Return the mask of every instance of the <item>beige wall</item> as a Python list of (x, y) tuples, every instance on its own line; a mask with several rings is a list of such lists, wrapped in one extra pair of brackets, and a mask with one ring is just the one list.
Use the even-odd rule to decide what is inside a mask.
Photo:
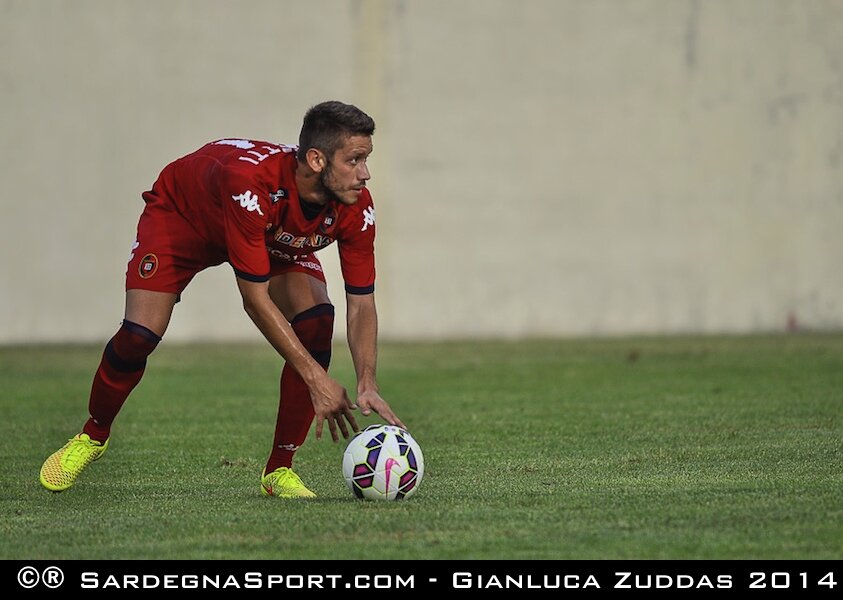
[[(790, 314), (804, 327), (839, 330), (843, 325), (843, 3), (838, 0), (441, 0), (273, 1), (171, 0), (0, 0), (0, 207), (0, 343), (106, 339), (121, 319), (123, 273), (141, 204), (139, 196), (165, 163), (215, 137), (247, 135), (295, 143), (303, 109), (326, 98), (356, 102), (378, 120), (371, 187), (378, 207), (378, 299), (384, 336), (399, 338), (784, 330)], [(223, 266), (200, 275), (186, 292), (167, 337), (175, 340), (258, 337), (240, 307), (229, 267)], [(331, 288), (338, 307), (344, 306), (333, 247), (320, 253), (334, 275)]]

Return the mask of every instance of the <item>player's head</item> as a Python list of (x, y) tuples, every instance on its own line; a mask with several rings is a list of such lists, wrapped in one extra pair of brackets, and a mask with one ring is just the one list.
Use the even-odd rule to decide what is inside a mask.
[(349, 136), (372, 136), (375, 129), (375, 124), (372, 118), (355, 106), (336, 101), (327, 101), (314, 106), (305, 114), (299, 140), (297, 159), (304, 164), (306, 160), (306, 154), (308, 150), (315, 149), (324, 154), (331, 161), (336, 150), (341, 147)]
[(314, 106), (305, 114), (297, 157), (300, 162), (316, 175), (315, 188), (318, 197), (324, 202), (332, 200), (349, 205), (357, 202), (370, 176), (366, 161), (372, 150), (372, 136), (375, 127), (374, 120), (356, 107), (335, 101), (329, 101)]

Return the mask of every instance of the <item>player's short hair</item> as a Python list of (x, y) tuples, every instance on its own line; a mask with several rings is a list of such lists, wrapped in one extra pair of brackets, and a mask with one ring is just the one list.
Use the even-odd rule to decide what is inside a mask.
[(310, 108), (305, 115), (299, 139), (299, 145), (297, 157), (300, 162), (304, 162), (307, 151), (311, 148), (318, 149), (330, 159), (343, 144), (348, 136), (356, 135), (369, 136), (373, 135), (375, 128), (374, 120), (368, 115), (355, 106), (336, 101), (327, 101), (316, 105)]

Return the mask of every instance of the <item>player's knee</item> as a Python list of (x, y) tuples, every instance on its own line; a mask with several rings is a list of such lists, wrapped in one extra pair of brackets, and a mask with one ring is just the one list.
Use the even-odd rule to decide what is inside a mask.
[(322, 303), (314, 306), (296, 315), (291, 322), (292, 327), (301, 342), (319, 364), (327, 369), (331, 356), (331, 346), (333, 331), (334, 313), (334, 306), (328, 303)]
[(160, 336), (143, 326), (125, 319), (122, 326), (106, 346), (105, 357), (114, 369), (123, 372), (133, 372), (145, 368), (147, 358), (155, 349), (161, 340)]

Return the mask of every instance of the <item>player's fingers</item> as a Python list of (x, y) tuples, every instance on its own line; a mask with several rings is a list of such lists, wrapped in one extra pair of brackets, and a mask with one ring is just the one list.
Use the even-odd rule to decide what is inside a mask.
[(345, 418), (350, 424), (354, 432), (359, 432), (360, 430), (355, 418), (351, 411), (347, 410), (345, 413)]
[(398, 417), (397, 417), (391, 409), (385, 408), (382, 415), (386, 421), (392, 425), (395, 425), (407, 429)]
[(335, 418), (343, 437), (347, 439), (349, 436), (348, 429), (346, 425), (345, 421), (342, 416), (347, 413), (348, 409), (347, 408)]
[(339, 438), (336, 430), (335, 415), (330, 415), (327, 420), (332, 438), (334, 442), (337, 442)]
[(317, 441), (318, 440), (320, 440), (322, 435), (323, 425), (323, 421), (321, 417), (322, 416), (317, 416), (316, 423), (316, 428), (315, 432)]
[(390, 414), (390, 416), (385, 420), (391, 424), (397, 426), (403, 427), (403, 425), (400, 421), (394, 414)]

